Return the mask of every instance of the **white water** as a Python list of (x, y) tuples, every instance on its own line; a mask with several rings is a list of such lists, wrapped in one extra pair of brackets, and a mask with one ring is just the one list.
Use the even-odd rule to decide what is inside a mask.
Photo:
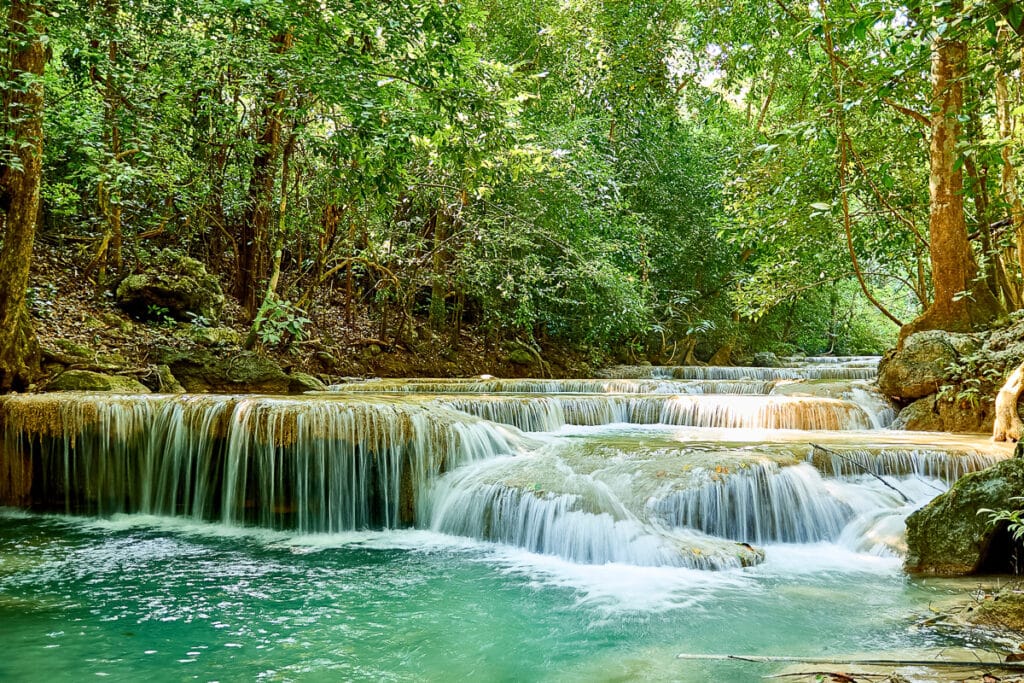
[(512, 547), (574, 563), (721, 569), (757, 564), (765, 555), (751, 545), (834, 543), (853, 553), (896, 556), (901, 552), (903, 518), (963, 474), (990, 464), (1005, 452), (979, 443), (886, 432), (892, 408), (863, 380), (806, 381), (810, 377), (870, 374), (872, 359), (799, 360), (784, 368), (672, 368), (671, 375), (705, 375), (695, 380), (497, 380), (373, 382), (325, 395), (294, 398), (263, 397), (52, 395), (3, 399), (5, 469), (17, 473), (34, 472), (22, 495), (65, 511), (108, 515), (124, 512), (216, 522), (231, 528), (254, 526), (307, 535), (415, 527)]

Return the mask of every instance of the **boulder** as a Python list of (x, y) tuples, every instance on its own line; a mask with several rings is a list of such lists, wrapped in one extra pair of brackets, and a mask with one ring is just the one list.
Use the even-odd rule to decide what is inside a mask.
[(179, 381), (174, 376), (170, 369), (167, 365), (160, 365), (156, 366), (158, 384), (158, 388), (161, 393), (168, 393), (177, 394), (186, 393), (186, 391)]
[(123, 393), (127, 394), (150, 393), (149, 389), (134, 379), (122, 376), (106, 374), (84, 370), (68, 370), (58, 375), (45, 386), (45, 391), (78, 391)]
[(937, 392), (947, 379), (949, 366), (957, 362), (960, 357), (971, 354), (980, 348), (980, 340), (974, 335), (953, 333), (937, 330), (931, 330), (910, 335), (905, 341), (902, 349), (891, 351), (883, 358), (879, 366), (878, 386), (884, 394), (899, 401), (913, 401)]
[(526, 366), (533, 366), (536, 362), (535, 358), (528, 350), (521, 348), (516, 348), (509, 353), (508, 359), (513, 365)]
[(293, 372), (289, 374), (290, 379), (289, 390), (290, 393), (303, 393), (309, 391), (328, 391), (328, 386), (315, 376), (302, 372)]
[(273, 360), (250, 351), (243, 351), (227, 354), (201, 350), (191, 352), (163, 349), (156, 352), (159, 362), (165, 365), (189, 393), (251, 393), (286, 394), (325, 390), (326, 386), (314, 377), (301, 373), (288, 374)]
[(116, 291), (116, 301), (121, 308), (138, 319), (160, 321), (166, 317), (182, 321), (193, 319), (197, 316), (213, 321), (219, 316), (225, 303), (225, 297), (216, 278), (208, 273), (202, 263), (172, 250), (164, 249), (151, 261), (141, 273), (131, 275), (122, 280)]
[(900, 411), (890, 428), (917, 431), (930, 431), (976, 433), (991, 433), (994, 419), (993, 410), (994, 406), (991, 401), (982, 401), (975, 405), (959, 403), (941, 398), (934, 394), (910, 403)]
[(769, 352), (760, 352), (754, 354), (753, 358), (750, 364), (753, 367), (776, 368), (781, 367), (782, 364), (776, 354)]
[(290, 378), (277, 363), (254, 352), (241, 352), (234, 354), (215, 354), (209, 351), (202, 350), (193, 352), (177, 351), (163, 351), (158, 354), (160, 361), (167, 366), (188, 392), (197, 393), (207, 392), (220, 393), (268, 393), (283, 394), (289, 392)]
[(985, 572), (1004, 572), (1008, 570), (1013, 548), (1004, 525), (991, 525), (987, 514), (978, 512), (984, 509), (1007, 509), (1019, 507), (1020, 503), (1012, 499), (1024, 493), (1024, 458), (1011, 458), (985, 470), (965, 475), (951, 489), (911, 515), (906, 522), (908, 552), (905, 562), (905, 570), (917, 574), (964, 575)]

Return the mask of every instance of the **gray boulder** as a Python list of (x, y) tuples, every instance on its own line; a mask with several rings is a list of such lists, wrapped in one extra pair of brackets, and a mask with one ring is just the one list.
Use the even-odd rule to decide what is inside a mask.
[(962, 357), (978, 350), (981, 342), (973, 335), (933, 330), (913, 334), (906, 339), (902, 349), (892, 351), (883, 358), (879, 366), (878, 386), (884, 394), (898, 401), (911, 401), (936, 393), (945, 382), (948, 375), (948, 368)]

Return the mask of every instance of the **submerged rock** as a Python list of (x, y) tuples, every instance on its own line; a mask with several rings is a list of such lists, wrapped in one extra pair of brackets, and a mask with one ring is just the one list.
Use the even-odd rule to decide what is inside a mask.
[(983, 509), (1005, 509), (1020, 505), (1011, 499), (1024, 494), (1024, 458), (1011, 458), (983, 471), (965, 475), (952, 488), (909, 517), (907, 521), (907, 536), (908, 554), (904, 565), (908, 572), (920, 574), (965, 575), (974, 573), (1007, 571), (1013, 545), (1008, 542), (1005, 526), (991, 525), (987, 514), (979, 512)]
[(134, 394), (151, 392), (148, 388), (132, 378), (83, 370), (67, 370), (56, 377), (46, 385), (45, 390), (50, 391), (83, 391)]
[(878, 386), (885, 395), (900, 401), (911, 401), (938, 392), (949, 373), (949, 367), (957, 362), (960, 357), (975, 352), (980, 346), (980, 342), (974, 335), (932, 330), (911, 335), (906, 339), (902, 349), (892, 351), (883, 358), (879, 365)]
[(225, 297), (216, 278), (208, 273), (202, 263), (173, 250), (164, 249), (143, 272), (126, 277), (117, 288), (116, 299), (119, 306), (134, 317), (145, 320), (160, 320), (167, 317), (184, 321), (200, 316), (209, 320), (217, 320), (225, 303)]

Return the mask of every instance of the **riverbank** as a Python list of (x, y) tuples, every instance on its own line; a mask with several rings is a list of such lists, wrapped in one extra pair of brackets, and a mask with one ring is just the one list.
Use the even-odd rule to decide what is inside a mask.
[[(41, 349), (44, 374), (33, 388), (45, 389), (49, 381), (67, 369), (82, 370), (133, 377), (152, 390), (161, 390), (158, 368), (173, 357), (209, 354), (223, 359), (239, 355), (251, 325), (233, 297), (225, 297), (215, 320), (201, 316), (180, 320), (152, 304), (131, 314), (118, 302), (116, 282), (105, 288), (66, 275), (81, 270), (76, 258), (66, 251), (43, 246), (33, 264), (29, 303)], [(326, 298), (312, 302), (300, 336), (286, 334), (278, 344), (256, 343), (259, 355), (272, 361), (287, 373), (298, 372), (311, 375), (328, 384), (347, 377), (462, 377), (485, 374), (506, 377), (581, 377), (612, 361), (602, 354), (552, 342), (531, 346), (515, 340), (491, 340), (476, 327), (463, 327), (454, 338), (451, 333), (435, 334), (425, 320), (413, 320), (403, 342), (381, 338), (373, 323), (363, 315), (348, 323), (335, 303)]]

